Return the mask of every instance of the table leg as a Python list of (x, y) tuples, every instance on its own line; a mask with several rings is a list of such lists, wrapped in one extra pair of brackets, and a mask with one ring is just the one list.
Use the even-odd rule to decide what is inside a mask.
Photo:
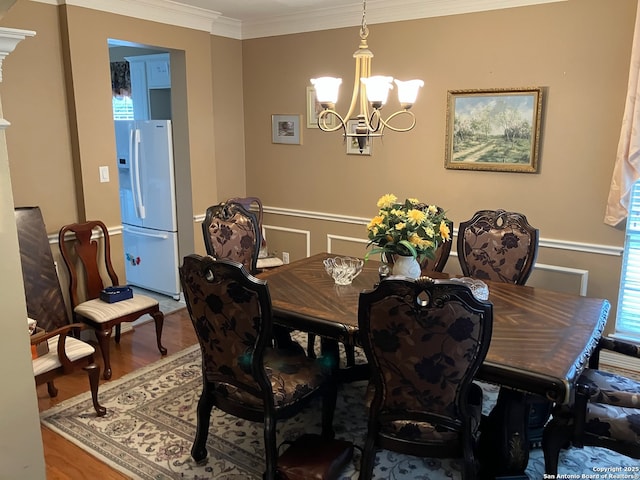
[(485, 479), (493, 478), (510, 479), (528, 479), (525, 472), (529, 458), (528, 422), (530, 406), (527, 398), (527, 394), (506, 388), (501, 388), (495, 406), (488, 417), (483, 418), (479, 443), (479, 454), (481, 465), (480, 478)]

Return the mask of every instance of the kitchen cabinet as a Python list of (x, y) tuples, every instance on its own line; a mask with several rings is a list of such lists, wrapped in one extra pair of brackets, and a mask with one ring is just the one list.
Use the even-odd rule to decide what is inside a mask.
[(135, 120), (152, 120), (171, 119), (171, 99), (170, 95), (171, 81), (169, 52), (160, 54), (144, 55), (129, 57), (124, 57), (130, 64), (131, 92)]

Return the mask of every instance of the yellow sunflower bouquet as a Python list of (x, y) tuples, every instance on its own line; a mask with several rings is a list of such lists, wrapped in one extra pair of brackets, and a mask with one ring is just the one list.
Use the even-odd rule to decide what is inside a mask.
[(378, 213), (367, 226), (369, 242), (366, 247), (376, 246), (365, 255), (366, 260), (371, 254), (384, 253), (394, 255), (411, 256), (421, 261), (427, 258), (433, 259), (438, 245), (451, 239), (448, 220), (443, 209), (435, 205), (427, 205), (414, 198), (409, 198), (400, 203), (394, 194), (385, 194), (377, 201)]

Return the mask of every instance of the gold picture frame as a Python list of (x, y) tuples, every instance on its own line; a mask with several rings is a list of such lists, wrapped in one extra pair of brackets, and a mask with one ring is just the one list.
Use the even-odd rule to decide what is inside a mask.
[[(306, 128), (319, 128), (318, 123), (318, 117), (323, 109), (321, 105), (316, 98), (314, 86), (307, 86), (306, 91), (307, 106), (306, 123)], [(334, 127), (336, 123), (335, 115), (329, 115), (325, 118), (327, 127)]]
[(537, 173), (538, 169), (543, 90), (539, 87), (525, 87), (527, 88), (460, 90), (449, 90), (447, 96), (447, 114), (445, 168), (450, 169), (481, 170), (509, 172)]

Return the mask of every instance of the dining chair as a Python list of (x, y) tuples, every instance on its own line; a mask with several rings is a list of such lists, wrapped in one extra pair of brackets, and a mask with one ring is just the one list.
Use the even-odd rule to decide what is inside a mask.
[[(530, 225), (524, 214), (497, 209), (497, 210), (479, 210), (468, 220), (460, 223), (457, 240), (457, 253), (463, 275), (483, 280), (524, 285), (532, 273), (538, 251), (539, 230)], [(530, 444), (539, 447), (542, 437), (543, 428), (550, 414), (552, 404), (546, 398), (531, 396), (529, 403), (530, 410), (528, 435)]]
[(38, 337), (31, 336), (31, 345), (35, 347), (40, 343), (47, 342), (46, 352), (41, 355), (37, 355), (32, 358), (32, 364), (36, 385), (47, 384), (48, 395), (53, 398), (57, 396), (58, 390), (53, 383), (55, 378), (72, 373), (75, 367), (82, 367), (88, 373), (92, 401), (97, 417), (106, 415), (106, 408), (99, 404), (98, 395), (100, 368), (94, 361), (94, 347), (88, 343), (68, 335), (83, 328), (83, 324), (76, 323), (57, 328)]
[(532, 272), (537, 255), (539, 238), (539, 231), (529, 224), (524, 214), (497, 209), (477, 211), (470, 220), (461, 222), (458, 229), (457, 248), (457, 254), (463, 275), (483, 280), (489, 280), (524, 285)]
[(382, 280), (376, 288), (359, 294), (358, 323), (363, 348), (370, 366), (373, 395), (369, 408), (367, 433), (359, 479), (371, 479), (377, 449), (424, 457), (461, 457), (463, 461), (463, 479), (473, 479), (477, 476), (476, 443), (482, 408), (482, 389), (472, 381), (488, 351), (492, 333), (493, 311), (491, 303), (476, 299), (467, 286), (459, 283), (422, 277), (415, 280), (390, 276)]
[(202, 224), (204, 242), (207, 254), (217, 258), (227, 258), (243, 264), (247, 270), (253, 274), (257, 273), (257, 261), (262, 238), (258, 219), (255, 214), (239, 203), (233, 202), (225, 202), (208, 207), (206, 213), (205, 218)]
[(225, 201), (225, 203), (238, 203), (243, 206), (246, 210), (257, 212), (256, 216), (258, 220), (258, 227), (260, 231), (260, 247), (258, 251), (258, 259), (256, 262), (256, 267), (259, 271), (265, 268), (273, 268), (282, 266), (284, 263), (281, 258), (274, 255), (269, 254), (269, 249), (267, 246), (267, 240), (262, 219), (264, 216), (264, 209), (262, 206), (262, 200), (258, 197), (233, 197)]
[(107, 286), (119, 286), (119, 280), (111, 262), (111, 245), (108, 229), (102, 221), (96, 220), (65, 225), (59, 230), (58, 245), (69, 275), (69, 293), (74, 321), (84, 323), (91, 327), (95, 332), (104, 362), (104, 379), (110, 379), (112, 375), (110, 356), (110, 337), (115, 326), (115, 342), (120, 343), (121, 323), (132, 322), (146, 314), (150, 315), (155, 321), (157, 347), (162, 356), (168, 353), (161, 341), (164, 317), (157, 300), (146, 295), (136, 294), (131, 298), (113, 303), (108, 303), (99, 298), (101, 291)]
[(333, 438), (333, 418), (338, 390), (331, 371), (322, 361), (308, 358), (303, 353), (299, 355), (285, 354), (271, 346), (273, 320), (271, 301), (267, 282), (253, 277), (241, 263), (226, 259), (216, 259), (193, 254), (185, 257), (179, 272), (187, 306), (202, 352), (203, 389), (197, 407), (197, 427), (191, 455), (199, 463), (207, 458), (206, 446), (209, 429), (211, 411), (214, 406), (229, 414), (264, 425), (265, 471), (263, 478), (272, 480), (276, 478), (278, 451), (276, 440), (277, 422), (292, 417), (317, 396), (322, 396), (322, 437)]
[(640, 358), (640, 345), (626, 341), (601, 338), (595, 351), (589, 359), (589, 368), (585, 369), (576, 382), (576, 393), (573, 405), (556, 406), (551, 419), (545, 427), (542, 442), (546, 474), (557, 475), (559, 454), (561, 449), (572, 446), (580, 448), (586, 445), (606, 448), (635, 459), (640, 459), (640, 381), (618, 374), (599, 369), (600, 351), (606, 350), (630, 357)]
[(87, 371), (93, 404), (97, 416), (103, 416), (107, 410), (98, 403), (98, 389), (100, 368), (94, 361), (94, 347), (88, 343), (75, 338), (69, 334), (79, 331), (83, 324), (69, 324), (68, 315), (56, 269), (43, 216), (40, 207), (32, 207), (18, 207), (14, 209), (18, 238), (28, 320), (34, 322), (33, 330), (40, 329), (41, 333), (30, 335), (30, 341), (32, 348), (32, 364), (36, 386), (47, 383), (47, 390), (50, 397), (55, 398), (58, 393), (54, 380), (60, 376), (72, 373), (77, 366)]

